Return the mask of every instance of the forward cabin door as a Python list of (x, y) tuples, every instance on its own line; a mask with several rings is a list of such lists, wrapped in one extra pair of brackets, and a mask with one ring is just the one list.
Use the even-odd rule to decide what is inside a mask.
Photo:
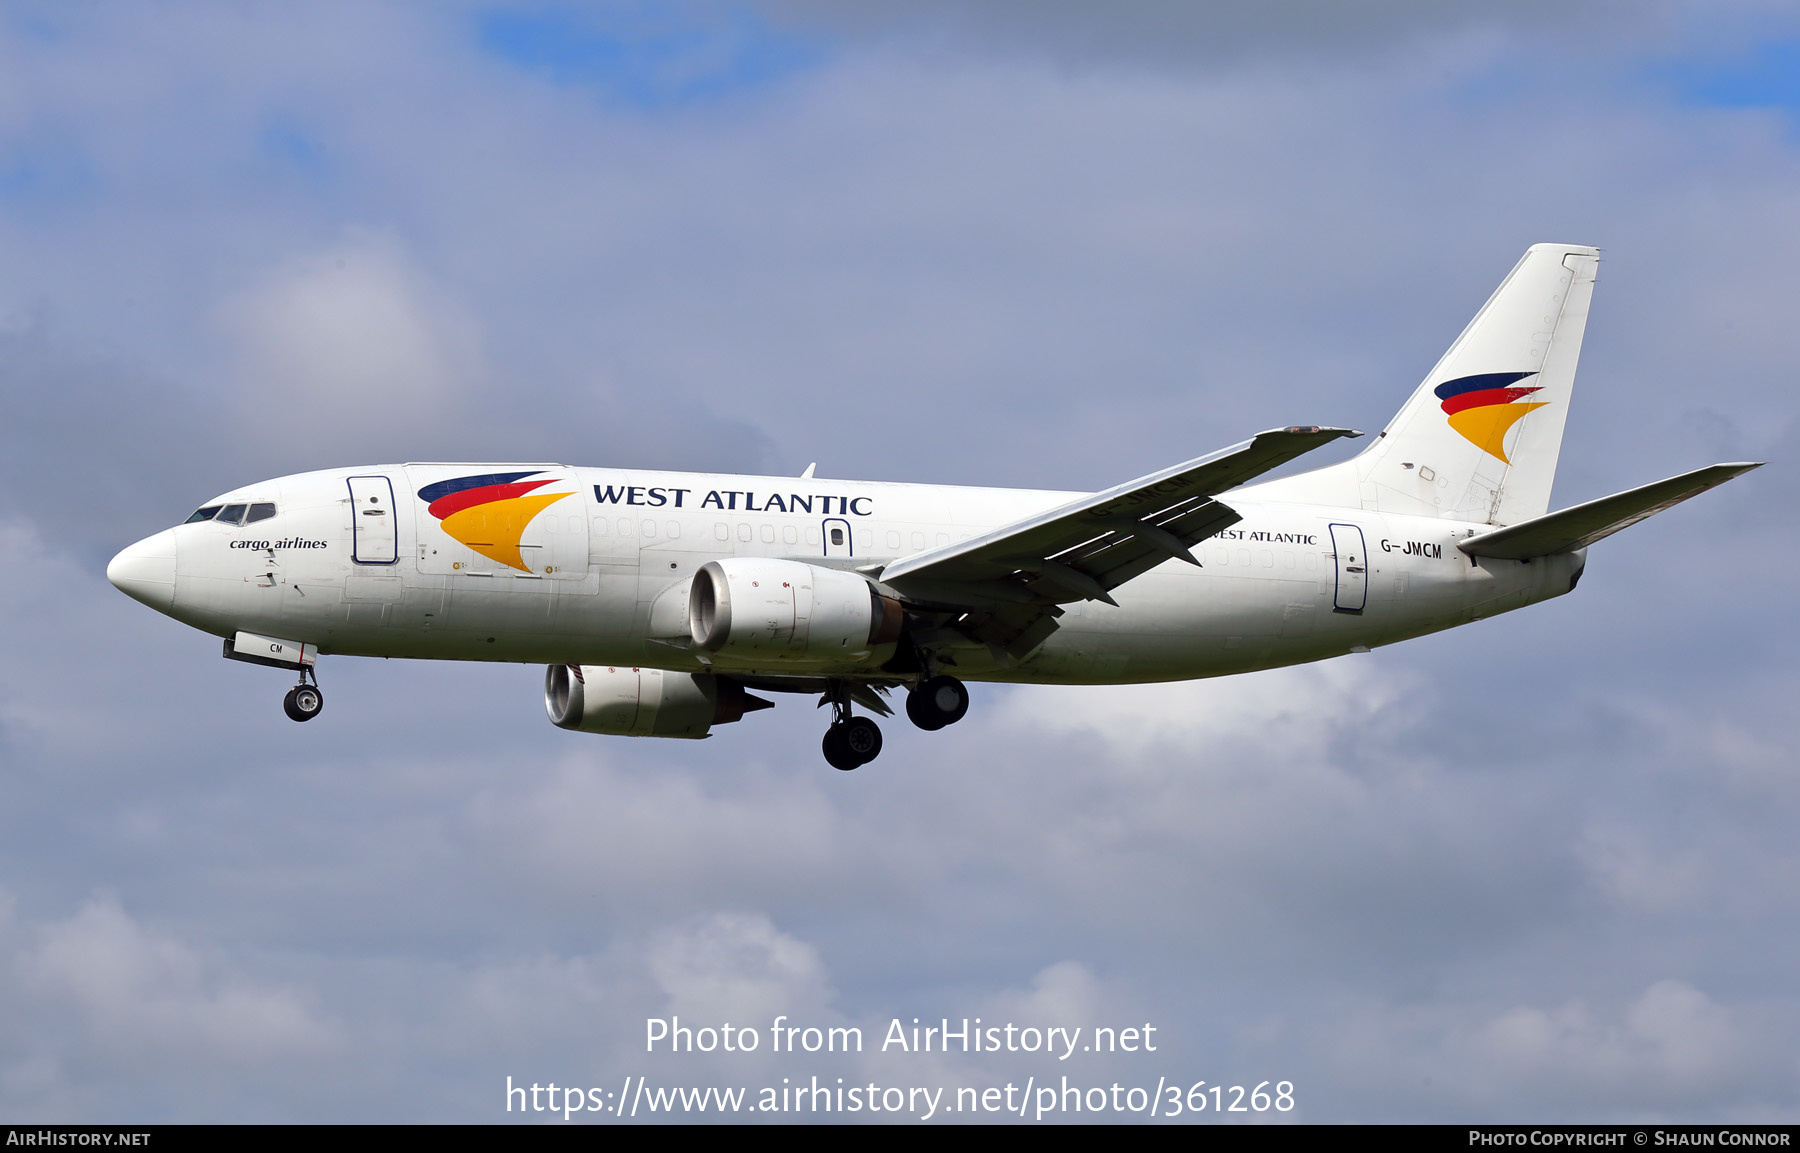
[(1334, 612), (1361, 613), (1366, 605), (1368, 560), (1362, 531), (1359, 526), (1344, 524), (1330, 524), (1329, 529), (1334, 550), (1336, 581), (1334, 599)]
[(387, 476), (355, 476), (347, 479), (352, 509), (353, 559), (355, 563), (365, 565), (393, 565), (397, 563), (396, 513), (391, 482)]

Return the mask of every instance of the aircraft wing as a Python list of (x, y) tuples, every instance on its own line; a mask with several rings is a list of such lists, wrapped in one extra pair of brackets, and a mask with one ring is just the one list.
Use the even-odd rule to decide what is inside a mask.
[(1470, 556), (1523, 560), (1582, 548), (1757, 467), (1761, 463), (1727, 463), (1710, 466), (1473, 537), (1458, 543), (1457, 548)]
[(1187, 549), (1240, 519), (1239, 514), (1212, 498), (1332, 440), (1361, 434), (1338, 428), (1298, 427), (1262, 432), (1246, 442), (1159, 471), (965, 541), (907, 556), (887, 566), (878, 579), (921, 604), (981, 611), (968, 625), (979, 639), (1020, 656), (1054, 630), (1058, 604), (1092, 599), (1115, 604), (1109, 591), (1171, 558), (1199, 564)]

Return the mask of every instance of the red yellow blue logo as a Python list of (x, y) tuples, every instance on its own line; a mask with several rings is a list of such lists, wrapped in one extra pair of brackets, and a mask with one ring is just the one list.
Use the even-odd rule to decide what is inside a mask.
[(1547, 402), (1520, 402), (1541, 389), (1535, 386), (1519, 387), (1517, 382), (1537, 374), (1533, 372), (1506, 372), (1475, 375), (1448, 381), (1435, 387), (1434, 391), (1452, 428), (1483, 451), (1505, 463), (1510, 463), (1504, 448), (1504, 437), (1517, 421), (1533, 410), (1544, 407)]
[(445, 533), (472, 550), (519, 571), (531, 573), (521, 554), (520, 542), (527, 526), (545, 508), (573, 493), (541, 493), (533, 491), (556, 481), (554, 477), (535, 480), (523, 479), (539, 474), (528, 471), (462, 477), (429, 485), (417, 491), (419, 498), (427, 502), (430, 514), (439, 520)]

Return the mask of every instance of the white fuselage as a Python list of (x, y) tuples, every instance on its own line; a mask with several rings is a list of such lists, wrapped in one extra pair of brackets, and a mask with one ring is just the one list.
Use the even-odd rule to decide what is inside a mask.
[[(1079, 493), (525, 465), (390, 465), (293, 475), (243, 487), (210, 503), (273, 503), (275, 515), (242, 527), (211, 521), (180, 525), (128, 549), (122, 589), (193, 627), (227, 637), (239, 631), (300, 641), (328, 654), (706, 670), (707, 664), (684, 643), (689, 582), (702, 563), (729, 557), (783, 558), (876, 574), (881, 563), (979, 534), (1066, 503)], [(1171, 560), (1112, 591), (1117, 607), (1096, 601), (1066, 605), (1059, 626), (1039, 648), (1017, 661), (978, 648), (955, 658), (965, 679), (1044, 683), (1127, 683), (1208, 677), (1321, 659), (1462, 624), (1567, 592), (1584, 562), (1581, 551), (1524, 562), (1469, 559), (1454, 543), (1491, 525), (1263, 500), (1251, 485), (1221, 498), (1242, 520), (1193, 548), (1201, 568)], [(556, 478), (564, 497), (535, 514), (521, 543), (525, 569), (496, 562), (448, 538), (417, 491), (446, 475), (523, 468)], [(390, 517), (352, 505), (352, 485), (391, 482)], [(820, 671), (843, 676), (878, 675), (872, 665)]]

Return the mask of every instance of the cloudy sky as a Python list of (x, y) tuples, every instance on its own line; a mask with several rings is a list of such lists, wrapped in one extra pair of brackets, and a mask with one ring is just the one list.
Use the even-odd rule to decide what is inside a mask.
[[(1800, 779), (1790, 729), (1797, 689), (1795, 303), (1800, 291), (1800, 4), (1767, 0), (1160, 3), (920, 2), (112, 4), (0, 1), (0, 1076), (6, 1120), (506, 1121), (504, 1085), (873, 1083), (883, 1086), (1294, 1084), (1298, 1121), (1794, 1120), (1800, 1113)], [(821, 764), (821, 716), (800, 700), (690, 745), (569, 735), (544, 721), (540, 669), (326, 661), (327, 715), (301, 728), (280, 715), (281, 674), (218, 660), (217, 642), (146, 610), (105, 584), (105, 559), (232, 485), (292, 471), (387, 460), (537, 460), (982, 484), (1097, 488), (1286, 423), (1381, 426), (1530, 242), (1598, 244), (1605, 253), (1555, 500), (1565, 505), (1723, 459), (1770, 466), (1595, 548), (1576, 596), (1365, 656), (1218, 682), (1116, 689), (977, 688), (969, 720), (937, 735), (890, 723), (883, 759), (852, 775)], [(892, 1018), (1157, 1028), (1154, 1055), (643, 1053), (647, 1017), (764, 1028), (775, 1017), (881, 1035)]]

